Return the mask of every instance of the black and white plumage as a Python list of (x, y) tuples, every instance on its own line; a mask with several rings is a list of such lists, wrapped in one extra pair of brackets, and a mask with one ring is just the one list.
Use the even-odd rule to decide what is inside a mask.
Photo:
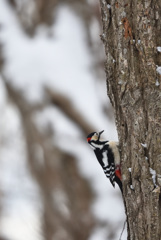
[(122, 192), (121, 170), (120, 172), (120, 157), (119, 146), (117, 142), (111, 141), (104, 141), (104, 140), (100, 138), (102, 133), (105, 131), (102, 131), (98, 133), (97, 132), (93, 132), (87, 136), (87, 140), (90, 145), (94, 151), (95, 154), (98, 161), (102, 167), (105, 174), (107, 178), (109, 178), (110, 181), (113, 186), (114, 188), (115, 186), (115, 182), (118, 184)]

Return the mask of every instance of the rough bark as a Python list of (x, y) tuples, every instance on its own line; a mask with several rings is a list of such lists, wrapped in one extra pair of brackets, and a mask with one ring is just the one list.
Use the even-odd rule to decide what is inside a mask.
[[(132, 0), (121, 1), (107, 0), (100, 0), (103, 26), (103, 33), (101, 37), (105, 47), (106, 57), (105, 69), (106, 71), (108, 95), (114, 108), (117, 128), (121, 149), (123, 189), (128, 230), (128, 239), (134, 240), (161, 239), (161, 208), (160, 189), (161, 183), (160, 179), (161, 169), (161, 107), (161, 89), (160, 85), (161, 77), (157, 70), (157, 66), (161, 66), (161, 54), (156, 48), (161, 45), (161, 20), (159, 17), (161, 14), (161, 1), (141, 0), (134, 1)], [(152, 178), (152, 169), (156, 171), (156, 186)]]

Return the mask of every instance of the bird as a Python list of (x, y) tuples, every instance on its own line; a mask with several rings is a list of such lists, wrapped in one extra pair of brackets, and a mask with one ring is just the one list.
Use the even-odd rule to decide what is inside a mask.
[(89, 145), (90, 145), (94, 152), (98, 161), (100, 164), (107, 178), (109, 178), (110, 181), (113, 187), (115, 187), (115, 182), (117, 183), (122, 193), (122, 180), (121, 175), (120, 160), (120, 156), (119, 143), (114, 141), (110, 141), (106, 140), (106, 141), (101, 138), (101, 134), (105, 131), (103, 130), (99, 132), (94, 132), (90, 133), (87, 137), (87, 141)]

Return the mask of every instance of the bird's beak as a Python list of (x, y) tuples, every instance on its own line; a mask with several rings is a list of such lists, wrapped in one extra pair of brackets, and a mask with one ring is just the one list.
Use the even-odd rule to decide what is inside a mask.
[(89, 142), (91, 139), (92, 138), (87, 138), (87, 142)]
[(100, 133), (99, 131), (99, 135), (101, 135), (104, 131), (103, 129)]
[(99, 132), (98, 140), (99, 140), (101, 135), (104, 131), (105, 130), (103, 130)]

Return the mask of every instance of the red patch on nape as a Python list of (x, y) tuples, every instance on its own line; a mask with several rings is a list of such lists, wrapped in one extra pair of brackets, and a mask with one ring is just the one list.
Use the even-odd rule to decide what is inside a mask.
[(121, 180), (121, 173), (120, 169), (116, 169), (115, 171), (115, 175)]
[(87, 142), (89, 142), (91, 139), (92, 138), (87, 138)]

